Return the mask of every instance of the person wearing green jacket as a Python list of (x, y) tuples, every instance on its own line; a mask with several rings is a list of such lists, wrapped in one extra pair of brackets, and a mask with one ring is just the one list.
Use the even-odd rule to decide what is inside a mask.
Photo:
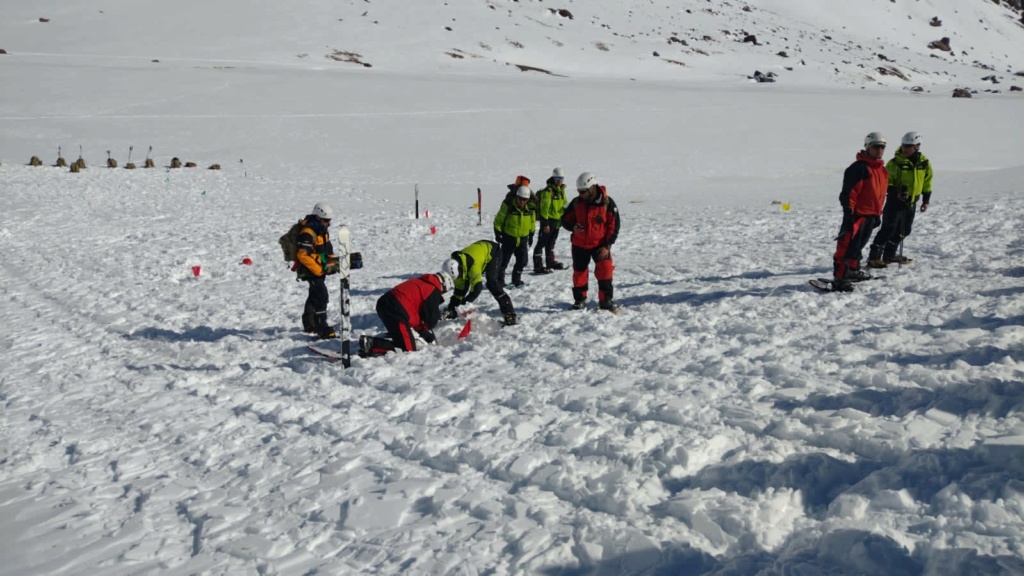
[(536, 221), (537, 208), (535, 198), (529, 187), (522, 184), (514, 192), (510, 191), (507, 195), (494, 219), (495, 240), (500, 244), (503, 257), (500, 269), (500, 278), (504, 287), (507, 267), (513, 256), (515, 257), (512, 273), (512, 286), (523, 287), (522, 273), (526, 266), (528, 249), (533, 243)]
[(533, 251), (534, 274), (545, 274), (557, 269), (564, 269), (565, 265), (555, 259), (554, 247), (561, 227), (560, 220), (567, 202), (564, 181), (564, 173), (561, 167), (556, 167), (546, 183), (546, 187), (536, 193), (538, 200), (538, 219), (540, 223), (540, 230), (539, 237)]
[(486, 240), (479, 240), (460, 250), (451, 253), (450, 259), (442, 263), (442, 271), (452, 277), (454, 290), (443, 317), (447, 319), (455, 319), (459, 316), (458, 307), (464, 304), (474, 302), (485, 286), (497, 302), (507, 325), (517, 324), (517, 317), (511, 299), (505, 291), (499, 275), (499, 269), (502, 258), (501, 248), (497, 243)]
[(929, 206), (932, 189), (933, 170), (927, 157), (920, 152), (921, 136), (917, 131), (910, 131), (903, 136), (900, 148), (886, 166), (889, 177), (887, 196), (882, 215), (882, 223), (871, 245), (868, 261), (868, 268), (884, 268), (890, 263), (908, 264), (913, 261), (896, 252), (905, 238), (911, 234), (914, 218), (917, 211), (917, 201), (921, 201), (920, 212), (925, 213)]

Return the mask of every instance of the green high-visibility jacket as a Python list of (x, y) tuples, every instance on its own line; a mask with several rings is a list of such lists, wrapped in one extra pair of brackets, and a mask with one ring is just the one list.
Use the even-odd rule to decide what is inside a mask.
[(554, 184), (551, 178), (549, 179), (545, 188), (537, 192), (537, 196), (539, 201), (538, 211), (539, 219), (544, 220), (560, 220), (567, 202), (564, 184)]
[(919, 196), (923, 198), (924, 203), (928, 203), (930, 198), (933, 173), (929, 160), (924, 154), (917, 152), (908, 157), (903, 156), (902, 150), (897, 150), (894, 157), (887, 163), (886, 168), (888, 172), (890, 190), (898, 193), (905, 191), (908, 196), (908, 204), (915, 204)]
[(511, 192), (503, 202), (494, 220), (494, 231), (519, 239), (524, 239), (534, 232), (536, 225), (537, 206), (533, 198), (529, 199), (523, 208), (519, 208), (515, 195)]
[(479, 240), (460, 250), (452, 253), (451, 258), (459, 262), (460, 274), (454, 278), (454, 295), (453, 302), (460, 302), (473, 287), (482, 282), (486, 267), (492, 258), (492, 254), (495, 244), (486, 240)]

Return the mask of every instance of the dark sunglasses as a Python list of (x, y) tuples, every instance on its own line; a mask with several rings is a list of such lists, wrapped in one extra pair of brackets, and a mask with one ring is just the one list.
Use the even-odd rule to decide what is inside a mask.
[(884, 149), (886, 148), (886, 144), (873, 144), (868, 147), (873, 149), (876, 148)]

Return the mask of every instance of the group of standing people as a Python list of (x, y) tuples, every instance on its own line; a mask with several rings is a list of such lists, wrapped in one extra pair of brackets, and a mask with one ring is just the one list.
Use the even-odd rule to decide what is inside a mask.
[(886, 268), (890, 263), (907, 264), (913, 261), (902, 254), (902, 243), (911, 232), (920, 199), (920, 212), (926, 212), (930, 203), (933, 172), (928, 158), (920, 151), (922, 138), (918, 132), (912, 130), (903, 136), (900, 147), (887, 164), (883, 161), (887, 140), (881, 132), (871, 132), (865, 137), (863, 149), (857, 153), (855, 161), (846, 169), (839, 198), (843, 211), (843, 218), (837, 240), (833, 271), (832, 291), (852, 292), (854, 283), (872, 278), (860, 265), (864, 247), (868, 245), (873, 229), (880, 228), (871, 244), (867, 264), (868, 268)]
[[(530, 179), (519, 175), (511, 185), (494, 219), (495, 241), (480, 240), (452, 253), (437, 274), (426, 274), (400, 283), (379, 298), (376, 309), (396, 349), (416, 350), (416, 334), (427, 343), (435, 341), (433, 330), (441, 318), (457, 319), (460, 306), (475, 301), (485, 286), (499, 306), (506, 325), (516, 325), (519, 320), (505, 286), (506, 269), (514, 257), (511, 285), (524, 286), (522, 277), (539, 224), (539, 236), (532, 254), (534, 274), (546, 274), (566, 267), (555, 258), (555, 245), (561, 228), (570, 231), (573, 309), (587, 308), (590, 264), (594, 264), (599, 309), (616, 312), (620, 309), (614, 301), (612, 248), (620, 230), (620, 217), (616, 204), (594, 174), (583, 171), (576, 180), (577, 197), (567, 202), (563, 170), (558, 166), (536, 194), (530, 189)], [(862, 254), (875, 228), (880, 228), (870, 247), (867, 268), (884, 268), (892, 263), (907, 264), (912, 261), (902, 255), (902, 241), (910, 235), (916, 211), (927, 212), (931, 196), (932, 166), (920, 149), (922, 139), (918, 131), (904, 134), (900, 148), (886, 165), (883, 159), (888, 141), (879, 131), (866, 135), (863, 148), (845, 171), (839, 199), (844, 212), (834, 256), (832, 291), (852, 292), (854, 283), (872, 278), (861, 267)], [(303, 221), (297, 240), (296, 270), (298, 278), (310, 284), (302, 316), (303, 330), (324, 339), (337, 337), (326, 317), (329, 295), (324, 279), (340, 270), (328, 231), (334, 212), (331, 206), (321, 201)], [(443, 312), (444, 293), (453, 292)]]
[[(458, 307), (475, 301), (485, 286), (496, 301), (507, 325), (516, 325), (518, 320), (511, 298), (505, 290), (506, 271), (513, 258), (512, 285), (521, 288), (529, 248), (533, 246), (539, 223), (539, 238), (533, 251), (534, 274), (546, 274), (566, 267), (555, 258), (555, 245), (561, 228), (569, 231), (571, 244), (573, 309), (586, 309), (589, 286), (589, 267), (592, 260), (598, 287), (598, 308), (616, 313), (620, 308), (614, 302), (612, 246), (618, 237), (620, 219), (616, 204), (591, 172), (583, 172), (577, 179), (577, 197), (567, 203), (563, 169), (555, 167), (544, 188), (534, 194), (528, 177), (518, 176), (506, 195), (494, 219), (495, 241), (480, 240), (452, 253), (438, 273), (419, 276), (400, 283), (378, 299), (376, 310), (392, 341), (386, 349), (416, 350), (416, 335), (426, 343), (435, 342), (433, 330), (441, 318), (453, 319), (459, 316)], [(334, 210), (325, 203), (318, 203), (301, 223), (296, 260), (297, 279), (309, 282), (309, 293), (302, 318), (304, 330), (324, 339), (337, 337), (326, 319), (329, 298), (325, 278), (339, 270), (328, 230)], [(441, 312), (445, 294), (452, 291), (447, 307)]]
[(524, 286), (522, 275), (527, 265), (528, 248), (533, 245), (539, 221), (539, 238), (532, 253), (534, 274), (546, 274), (565, 267), (555, 256), (555, 244), (561, 229), (569, 230), (573, 273), (573, 310), (586, 308), (589, 284), (589, 266), (592, 260), (599, 290), (598, 307), (604, 310), (619, 311), (613, 299), (613, 263), (611, 248), (617, 239), (620, 226), (620, 218), (617, 206), (595, 175), (589, 172), (581, 173), (576, 182), (577, 197), (567, 202), (563, 168), (556, 167), (542, 189), (535, 194), (529, 189), (530, 179), (519, 175), (512, 184), (508, 185), (509, 191), (494, 219), (495, 237), (500, 246), (502, 257), (499, 273), (503, 285), (508, 264), (515, 258), (511, 276), (511, 285), (517, 287)]

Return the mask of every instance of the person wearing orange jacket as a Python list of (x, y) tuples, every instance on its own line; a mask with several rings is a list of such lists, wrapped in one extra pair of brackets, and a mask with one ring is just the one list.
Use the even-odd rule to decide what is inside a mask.
[(561, 218), (561, 226), (572, 233), (570, 238), (573, 267), (573, 309), (585, 309), (587, 304), (590, 260), (595, 263), (594, 275), (598, 282), (599, 309), (619, 312), (619, 307), (614, 303), (613, 274), (614, 268), (611, 249), (617, 238), (620, 228), (620, 218), (616, 204), (608, 194), (605, 186), (600, 185), (595, 175), (584, 171), (576, 180), (578, 196), (569, 203)]
[(336, 338), (336, 333), (327, 321), (327, 310), (329, 302), (329, 293), (325, 282), (326, 276), (338, 273), (340, 269), (339, 261), (335, 255), (328, 231), (334, 211), (330, 205), (324, 202), (315, 204), (312, 212), (302, 221), (303, 226), (297, 238), (296, 271), (299, 280), (306, 280), (310, 286), (302, 317), (304, 332), (314, 333), (321, 339)]
[(428, 345), (435, 341), (433, 330), (441, 318), (440, 306), (444, 301), (443, 294), (451, 290), (453, 285), (453, 278), (444, 271), (434, 274), (427, 274), (407, 280), (399, 284), (380, 297), (376, 304), (377, 314), (386, 328), (395, 349), (414, 352), (417, 348), (413, 332), (415, 331)]
[(839, 199), (843, 212), (843, 219), (837, 239), (837, 247), (833, 258), (834, 264), (832, 290), (840, 292), (853, 291), (853, 282), (871, 279), (870, 275), (859, 268), (863, 249), (870, 240), (872, 231), (880, 225), (882, 211), (888, 186), (888, 175), (883, 159), (887, 139), (879, 132), (871, 132), (865, 137), (863, 150), (857, 153), (855, 161), (845, 170), (843, 184)]

